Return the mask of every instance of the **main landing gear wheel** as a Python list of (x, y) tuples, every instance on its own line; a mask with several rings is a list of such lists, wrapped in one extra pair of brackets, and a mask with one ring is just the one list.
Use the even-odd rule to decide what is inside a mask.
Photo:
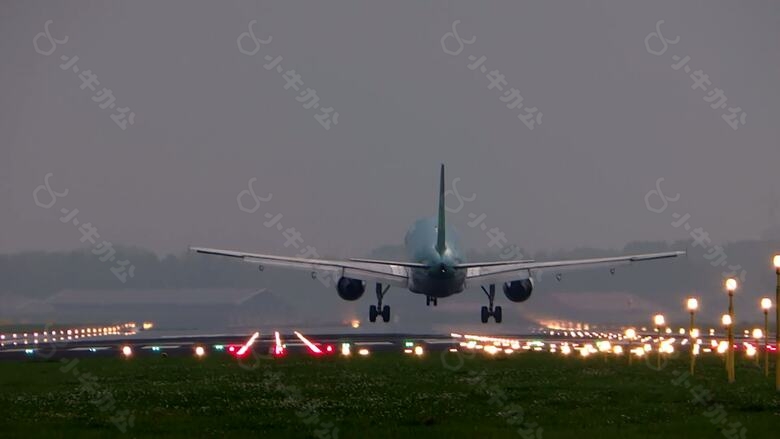
[(500, 306), (496, 306), (493, 313), (493, 316), (496, 323), (501, 323), (502, 321), (502, 307)]
[(377, 312), (377, 308), (375, 305), (371, 305), (369, 309), (369, 319), (372, 323), (376, 322), (376, 318), (378, 314)]
[(432, 304), (433, 306), (437, 306), (437, 297), (427, 296), (426, 297), (426, 306), (430, 306)]
[(383, 289), (381, 283), (376, 283), (376, 293), (378, 304), (376, 305), (371, 305), (369, 309), (369, 322), (376, 322), (376, 318), (381, 315), (383, 322), (389, 322), (390, 318), (390, 307), (386, 305), (384, 306), (382, 305), (382, 301), (385, 294), (386, 294), (390, 287), (389, 285)]
[(495, 290), (495, 285), (491, 284), (487, 290), (483, 285), (481, 288), (488, 298), (489, 302), (489, 306), (483, 306), (481, 309), (481, 319), (482, 323), (487, 323), (491, 315), (497, 324), (502, 322), (502, 309), (500, 305), (494, 308)]

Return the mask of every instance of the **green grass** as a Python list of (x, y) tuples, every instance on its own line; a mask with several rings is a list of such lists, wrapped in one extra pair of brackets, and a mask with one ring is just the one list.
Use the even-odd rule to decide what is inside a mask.
[[(98, 388), (112, 392), (118, 408), (134, 412), (134, 426), (128, 429), (126, 437), (315, 437), (320, 424), (331, 422), (341, 438), (382, 437), (418, 437), (459, 438), (522, 437), (508, 421), (513, 408), (522, 407), (525, 422), (538, 423), (544, 438), (725, 438), (704, 412), (721, 403), (729, 422), (742, 422), (750, 438), (777, 438), (780, 421), (780, 396), (758, 368), (749, 363), (739, 364), (736, 384), (727, 385), (722, 360), (716, 357), (700, 359), (697, 376), (690, 379), (690, 387), (701, 386), (713, 393), (713, 401), (702, 404), (694, 402), (690, 389), (672, 383), (677, 373), (687, 371), (686, 360), (672, 360), (662, 371), (655, 371), (642, 361), (627, 366), (625, 358), (569, 358), (531, 351), (506, 358), (466, 358), (457, 371), (443, 366), (441, 355), (433, 353), (422, 358), (386, 353), (363, 358), (312, 358), (296, 355), (282, 360), (258, 360), (259, 367), (247, 371), (229, 356), (215, 353), (202, 360), (190, 358), (81, 359), (76, 370), (96, 376)], [(101, 411), (72, 372), (60, 372), (60, 362), (30, 361), (26, 362), (0, 362), (0, 437), (114, 437), (122, 434), (109, 420), (116, 410)], [(311, 413), (317, 413), (317, 422), (306, 423)], [(307, 407), (312, 411), (307, 416), (296, 414)], [(448, 354), (449, 364), (456, 365), (454, 354)]]

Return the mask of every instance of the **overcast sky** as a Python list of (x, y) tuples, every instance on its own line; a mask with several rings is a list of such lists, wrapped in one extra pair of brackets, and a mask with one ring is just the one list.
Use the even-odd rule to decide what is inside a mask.
[[(594, 1), (552, 2), (306, 2), (251, 2), (159, 1), (34, 2), (5, 0), (0, 8), (0, 204), (0, 252), (71, 249), (85, 246), (73, 224), (60, 222), (60, 209), (80, 209), (77, 218), (98, 228), (101, 239), (175, 253), (192, 244), (291, 254), (279, 229), (264, 226), (265, 214), (281, 214), (284, 228), (294, 227), (321, 254), (344, 256), (362, 254), (379, 245), (400, 243), (412, 220), (435, 213), (439, 162), (447, 164), (447, 181), (459, 178), (458, 191), (478, 197), (450, 217), (468, 246), (486, 250), (488, 240), (479, 228), (468, 228), (469, 214), (487, 214), (486, 225), (502, 230), (508, 239), (532, 250), (583, 246), (620, 247), (631, 240), (669, 240), (687, 237), (683, 228), (671, 227), (672, 213), (691, 214), (690, 225), (704, 228), (716, 242), (759, 237), (771, 224), (770, 208), (777, 203), (780, 117), (780, 5), (773, 1)], [(500, 98), (514, 87), (524, 96), (522, 106), (543, 112), (542, 123), (529, 130)], [(666, 212), (653, 214), (645, 205), (645, 196), (662, 176), (666, 196), (682, 195)], [(50, 172), (52, 190), (70, 192), (49, 209), (36, 206), (32, 194)], [(251, 215), (239, 209), (236, 198), (253, 177), (257, 196), (274, 195)], [(253, 19), (256, 38), (272, 40), (251, 56), (238, 51), (237, 40)], [(676, 41), (661, 56), (649, 53), (644, 43), (660, 19), (663, 37)], [(37, 52), (33, 42), (48, 20), (50, 36), (62, 42), (49, 56)], [(443, 52), (441, 41), (454, 22), (465, 47), (457, 56)], [(469, 56), (486, 57), (483, 66), (506, 77), (495, 89), (478, 67), (469, 70)], [(135, 121), (123, 131), (111, 117), (119, 107), (130, 107)], [(329, 106), (339, 113), (338, 122), (327, 130), (313, 117)], [(720, 116), (739, 106), (747, 117), (736, 131)], [(727, 96), (726, 109), (714, 109), (703, 99), (717, 87)], [(115, 108), (101, 109), (96, 94), (105, 87), (116, 97)], [(296, 100), (308, 87), (317, 93), (319, 110)], [(284, 72), (294, 69), (305, 85), (285, 88)], [(88, 69), (101, 81), (93, 92), (78, 76)], [(282, 73), (264, 68), (264, 56), (281, 57)], [(697, 69), (710, 76), (705, 90), (692, 88)], [(79, 73), (62, 69), (63, 57), (78, 56)], [(41, 53), (50, 50), (46, 34), (37, 40)], [(676, 71), (673, 56), (691, 59)], [(247, 36), (242, 42), (248, 51), (256, 44)], [(662, 50), (659, 39), (650, 39), (651, 49)], [(448, 38), (448, 52), (457, 49), (457, 40)]]

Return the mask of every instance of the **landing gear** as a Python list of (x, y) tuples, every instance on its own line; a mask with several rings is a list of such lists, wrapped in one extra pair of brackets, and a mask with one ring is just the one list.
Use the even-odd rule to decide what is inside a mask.
[(426, 306), (430, 306), (432, 304), (433, 306), (437, 306), (437, 297), (430, 296), (426, 296)]
[(382, 301), (385, 294), (386, 294), (390, 287), (389, 285), (383, 289), (381, 283), (376, 283), (376, 293), (378, 305), (371, 305), (369, 309), (369, 321), (373, 323), (376, 321), (377, 316), (381, 315), (383, 322), (390, 322), (390, 307), (386, 305), (384, 306), (382, 305)]
[(501, 306), (494, 307), (495, 291), (495, 285), (491, 284), (487, 290), (483, 285), (481, 288), (488, 298), (489, 302), (489, 306), (483, 306), (481, 309), (481, 319), (482, 323), (487, 323), (490, 317), (492, 316), (497, 324), (502, 322), (502, 310)]

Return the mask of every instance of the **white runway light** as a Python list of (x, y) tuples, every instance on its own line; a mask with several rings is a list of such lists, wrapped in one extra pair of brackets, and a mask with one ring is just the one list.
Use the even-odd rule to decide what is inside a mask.
[(129, 357), (132, 356), (133, 352), (131, 347), (127, 345), (126, 345), (122, 347), (122, 353), (125, 357)]

